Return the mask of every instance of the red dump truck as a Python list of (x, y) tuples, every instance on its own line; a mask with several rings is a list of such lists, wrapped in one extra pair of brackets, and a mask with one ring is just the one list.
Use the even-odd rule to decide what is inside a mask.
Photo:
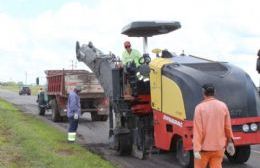
[(67, 108), (66, 108), (68, 93), (73, 90), (76, 85), (80, 85), (82, 89), (80, 93), (81, 105), (81, 110), (82, 114), (85, 112), (90, 112), (91, 114), (92, 121), (106, 121), (108, 117), (108, 102), (105, 96), (104, 91), (102, 87), (99, 83), (94, 74), (89, 72), (85, 70), (46, 70), (45, 72), (47, 79), (47, 89), (48, 103), (51, 109), (52, 115), (52, 120), (55, 122), (61, 121), (64, 118), (66, 118), (66, 114)]

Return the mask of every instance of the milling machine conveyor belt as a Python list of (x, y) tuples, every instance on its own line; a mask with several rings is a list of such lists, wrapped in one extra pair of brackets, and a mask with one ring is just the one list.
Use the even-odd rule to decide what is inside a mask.
[(83, 62), (91, 69), (96, 76), (103, 88), (106, 95), (106, 96), (111, 98), (113, 95), (113, 85), (112, 76), (113, 68), (114, 70), (116, 64), (114, 60), (115, 57), (112, 55), (106, 55), (102, 53), (99, 49), (95, 48), (91, 42), (88, 43), (90, 44), (84, 44), (80, 46), (79, 42), (77, 42), (76, 45), (76, 54), (78, 61)]

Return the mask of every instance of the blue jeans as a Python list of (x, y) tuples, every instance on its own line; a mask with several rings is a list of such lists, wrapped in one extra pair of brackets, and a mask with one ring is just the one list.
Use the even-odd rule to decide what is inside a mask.
[(78, 118), (76, 121), (73, 116), (68, 118), (69, 122), (69, 125), (68, 132), (76, 132), (78, 127), (78, 120), (79, 122)]

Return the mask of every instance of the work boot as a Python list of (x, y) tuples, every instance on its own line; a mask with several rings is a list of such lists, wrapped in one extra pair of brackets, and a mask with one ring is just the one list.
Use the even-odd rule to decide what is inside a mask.
[(76, 139), (76, 132), (68, 132), (68, 139), (67, 139), (69, 143), (74, 143)]

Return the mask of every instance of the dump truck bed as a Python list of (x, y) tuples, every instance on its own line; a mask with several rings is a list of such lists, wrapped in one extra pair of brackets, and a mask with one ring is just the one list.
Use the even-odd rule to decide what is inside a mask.
[(82, 92), (81, 90), (80, 96), (81, 98), (92, 97), (92, 98), (99, 97), (103, 97), (104, 95), (104, 91), (93, 73), (83, 70), (48, 70), (44, 72), (47, 74), (48, 88), (48, 95), (57, 95), (65, 97), (67, 97), (68, 93), (74, 89), (77, 85), (81, 86)]

